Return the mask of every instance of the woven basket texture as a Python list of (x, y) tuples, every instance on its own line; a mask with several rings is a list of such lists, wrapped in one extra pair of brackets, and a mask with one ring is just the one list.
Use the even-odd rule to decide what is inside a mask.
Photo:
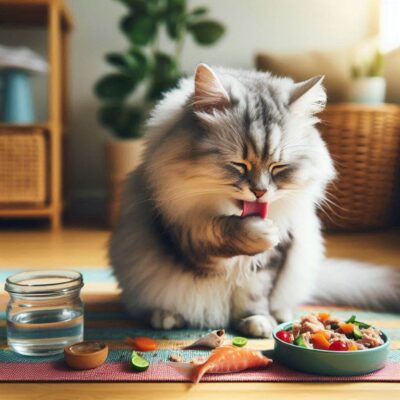
[(319, 127), (323, 138), (326, 142), (334, 161), (338, 176), (334, 183), (328, 187), (328, 202), (321, 213), (321, 217), (326, 228), (336, 230), (361, 230), (382, 228), (394, 225), (394, 218), (398, 204), (399, 171), (400, 163), (400, 107), (396, 105), (368, 106), (349, 104), (329, 105), (324, 112), (320, 115), (321, 123)]
[(0, 131), (0, 207), (4, 207), (13, 206), (21, 204), (33, 204), (37, 205), (42, 204), (46, 201), (46, 184), (47, 180), (46, 171), (46, 139), (43, 131), (39, 129), (23, 129), (19, 130), (2, 128)]

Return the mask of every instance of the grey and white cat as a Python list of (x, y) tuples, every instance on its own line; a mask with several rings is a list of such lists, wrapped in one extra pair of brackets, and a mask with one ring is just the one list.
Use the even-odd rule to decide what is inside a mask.
[[(324, 262), (324, 247), (316, 210), (324, 196), (326, 186), (335, 176), (334, 166), (326, 147), (314, 125), (319, 120), (313, 115), (323, 109), (326, 99), (320, 76), (298, 84), (287, 78), (278, 78), (266, 73), (215, 68), (202, 64), (197, 67), (194, 77), (182, 80), (178, 88), (169, 92), (155, 108), (147, 128), (147, 145), (142, 165), (128, 177), (123, 198), (120, 220), (112, 236), (109, 253), (112, 265), (120, 284), (124, 303), (132, 315), (148, 318), (155, 328), (170, 329), (188, 325), (220, 328), (232, 323), (245, 335), (268, 337), (277, 321), (290, 320), (296, 304), (314, 299), (376, 307), (393, 306), (400, 300), (400, 275), (387, 268), (370, 268), (347, 262), (335, 262), (335, 267), (319, 269)], [(268, 220), (253, 216), (241, 217), (243, 202), (269, 202)]]

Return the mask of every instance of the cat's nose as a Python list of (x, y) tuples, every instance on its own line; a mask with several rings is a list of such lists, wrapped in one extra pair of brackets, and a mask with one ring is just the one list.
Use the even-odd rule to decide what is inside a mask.
[(261, 198), (267, 191), (268, 190), (262, 189), (252, 189), (251, 191), (254, 193), (257, 199)]

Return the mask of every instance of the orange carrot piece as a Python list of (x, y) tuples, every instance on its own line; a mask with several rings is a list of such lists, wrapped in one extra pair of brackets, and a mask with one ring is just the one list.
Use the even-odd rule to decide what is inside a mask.
[(330, 343), (326, 337), (326, 336), (325, 332), (321, 331), (312, 335), (311, 337), (314, 348), (322, 350), (328, 350), (330, 345)]
[(326, 321), (330, 316), (330, 314), (328, 313), (319, 313), (318, 315), (318, 319), (322, 322)]
[(322, 330), (315, 333), (316, 334), (320, 334), (324, 336), (327, 340), (329, 339), (331, 335), (329, 331), (327, 330)]
[(354, 324), (350, 323), (343, 323), (345, 324), (341, 324), (340, 327), (341, 332), (343, 332), (345, 334), (349, 334), (353, 333), (354, 329)]
[(141, 337), (137, 337), (133, 338), (128, 337), (126, 340), (127, 343), (133, 346), (135, 350), (140, 351), (146, 352), (147, 351), (153, 351), (157, 349), (157, 344), (155, 340), (149, 337), (143, 337), (145, 336)]

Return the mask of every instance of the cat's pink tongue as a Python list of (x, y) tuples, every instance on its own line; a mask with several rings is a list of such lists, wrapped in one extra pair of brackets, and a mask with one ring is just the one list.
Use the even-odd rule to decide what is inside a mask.
[(241, 217), (252, 216), (258, 216), (264, 219), (267, 217), (268, 213), (268, 203), (266, 202), (262, 202), (252, 201), (254, 202), (247, 201), (243, 201), (243, 208), (242, 212)]

